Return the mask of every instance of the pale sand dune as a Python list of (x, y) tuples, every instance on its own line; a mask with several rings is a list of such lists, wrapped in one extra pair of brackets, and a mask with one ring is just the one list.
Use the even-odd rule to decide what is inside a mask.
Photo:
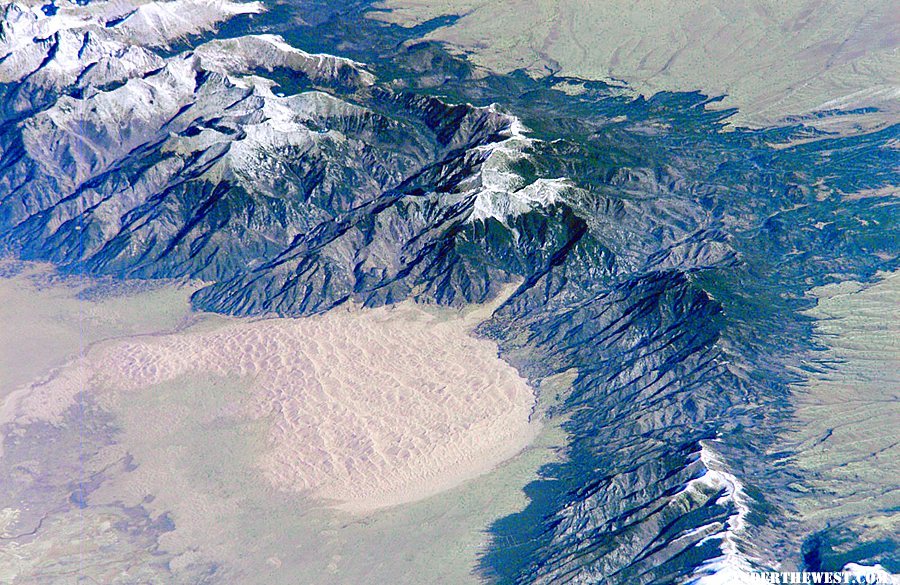
[(410, 304), (377, 310), (342, 309), (311, 318), (229, 322), (220, 326), (167, 335), (130, 338), (98, 346), (47, 381), (22, 389), (6, 402), (4, 420), (58, 422), (82, 389), (91, 388), (100, 396), (116, 396), (133, 390), (196, 374), (248, 379), (251, 389), (244, 414), (270, 421), (269, 449), (259, 466), (275, 486), (330, 500), (349, 512), (364, 512), (427, 497), (487, 471), (518, 452), (531, 441), (539, 428), (530, 418), (535, 399), (531, 389), (516, 371), (498, 358), (495, 343), (468, 335), (472, 319), (438, 317)]

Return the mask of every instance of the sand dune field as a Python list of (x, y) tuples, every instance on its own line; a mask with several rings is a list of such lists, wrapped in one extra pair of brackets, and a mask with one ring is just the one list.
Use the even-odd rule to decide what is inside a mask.
[(361, 512), (422, 499), (487, 471), (517, 453), (532, 440), (538, 429), (530, 417), (535, 400), (531, 389), (515, 370), (498, 359), (494, 343), (469, 336), (466, 318), (438, 316), (411, 304), (374, 310), (340, 309), (308, 319), (231, 320), (171, 334), (130, 337), (100, 344), (48, 378), (20, 389), (5, 403), (5, 422), (59, 421), (82, 390), (89, 389), (100, 403), (127, 399), (128, 393), (190, 375), (210, 375), (245, 380), (250, 389), (238, 415), (266, 420), (269, 426), (269, 449), (258, 466), (276, 487), (327, 499), (346, 511)]

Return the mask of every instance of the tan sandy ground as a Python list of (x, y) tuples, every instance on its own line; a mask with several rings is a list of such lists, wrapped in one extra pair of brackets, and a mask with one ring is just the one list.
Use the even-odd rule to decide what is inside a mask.
[[(126, 335), (132, 335), (175, 328), (188, 317), (190, 288), (171, 286), (144, 291), (139, 294), (122, 295), (91, 302), (75, 299), (77, 293), (87, 287), (89, 283), (76, 280), (49, 282), (54, 276), (49, 265), (30, 264), (14, 278), (0, 278), (0, 400), (16, 388), (65, 363), (78, 353), (100, 340)], [(8, 260), (0, 260), (0, 270), (5, 270), (13, 263)]]
[(858, 1), (818, 0), (736, 2), (729, 0), (591, 0), (381, 0), (371, 17), (409, 27), (443, 15), (461, 15), (457, 21), (432, 31), (426, 36), (467, 54), (476, 65), (503, 73), (522, 68), (538, 77), (552, 71), (565, 76), (627, 84), (636, 92), (648, 95), (661, 91), (701, 91), (712, 96), (728, 94), (722, 105), (741, 109), (732, 121), (739, 125), (759, 126), (782, 122), (787, 117), (816, 111), (874, 106), (885, 110), (881, 113), (825, 118), (814, 123), (827, 129), (846, 132), (868, 130), (896, 121), (900, 94), (900, 12), (891, 0)]
[(246, 417), (269, 420), (268, 451), (259, 465), (276, 487), (337, 501), (345, 510), (361, 512), (421, 499), (488, 471), (521, 450), (533, 439), (539, 427), (529, 419), (535, 402), (531, 387), (498, 357), (495, 343), (469, 336), (470, 319), (435, 316), (411, 304), (374, 310), (340, 309), (312, 318), (228, 322), (170, 335), (137, 337), (101, 344), (47, 380), (20, 389), (3, 407), (5, 419), (24, 424), (41, 420), (59, 423), (78, 393), (89, 387), (101, 398), (127, 400), (127, 392), (168, 382), (186, 375), (210, 375), (251, 381), (252, 395), (241, 408)]
[[(537, 478), (538, 467), (556, 459), (566, 440), (556, 421), (545, 421), (537, 437), (521, 452), (483, 475), (426, 499), (358, 515), (297, 492), (276, 488), (261, 468), (272, 459), (278, 412), (259, 417), (266, 405), (262, 387), (250, 377), (197, 368), (169, 381), (141, 387), (100, 388), (101, 377), (90, 370), (78, 381), (78, 367), (127, 344), (163, 346), (182, 335), (210, 340), (234, 325), (255, 322), (189, 312), (190, 287), (168, 286), (147, 291), (119, 293), (92, 300), (74, 298), (90, 281), (55, 278), (45, 267), (31, 266), (27, 274), (0, 280), (0, 294), (4, 294), (0, 351), (8, 395), (11, 380), (21, 380), (18, 394), (5, 401), (13, 425), (0, 425), (6, 449), (0, 460), (0, 552), (0, 583), (71, 583), (76, 574), (85, 581), (104, 583), (241, 583), (267, 585), (385, 583), (400, 585), (480, 584), (476, 568), (479, 552), (489, 543), (491, 522), (517, 511), (528, 503), (522, 487)], [(465, 312), (413, 308), (424, 323), (451, 325), (451, 337), (465, 344), (462, 335), (490, 315), (494, 305), (468, 308)], [(56, 375), (74, 382), (57, 386), (65, 400), (38, 416), (23, 407), (36, 396), (27, 381)], [(97, 487), (87, 495), (86, 507), (61, 506), (79, 480)], [(566, 394), (571, 372), (543, 385), (545, 400)], [(68, 392), (83, 382), (87, 391), (63, 415), (49, 417), (70, 401)]]

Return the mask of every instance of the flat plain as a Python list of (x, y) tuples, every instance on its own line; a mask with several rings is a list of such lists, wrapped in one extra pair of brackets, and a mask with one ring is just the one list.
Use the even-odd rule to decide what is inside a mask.
[[(821, 127), (845, 132), (875, 129), (896, 119), (900, 82), (897, 27), (900, 16), (893, 2), (877, 0), (850, 3), (827, 0), (730, 2), (722, 0), (631, 2), (627, 1), (541, 0), (536, 2), (469, 0), (382, 0), (370, 17), (408, 27), (446, 16), (458, 17), (428, 33), (424, 38), (441, 42), (488, 71), (506, 73), (520, 68), (537, 77), (549, 74), (628, 85), (628, 92), (650, 95), (660, 91), (700, 91), (712, 97), (728, 95), (717, 107), (739, 107), (731, 123), (753, 127), (781, 123), (798, 115)], [(863, 115), (810, 117), (814, 112), (877, 107), (883, 111)]]
[(900, 475), (900, 439), (897, 428), (900, 423), (900, 317), (900, 274), (890, 273), (874, 284), (844, 282), (817, 288), (810, 293), (818, 298), (818, 306), (808, 314), (816, 319), (816, 337), (822, 348), (813, 363), (817, 369), (804, 384), (795, 388), (795, 430), (785, 446), (796, 454), (796, 461), (803, 472), (803, 482), (794, 486), (806, 494), (796, 499), (799, 519), (816, 530), (852, 521), (867, 541), (883, 541), (897, 534), (899, 520), (895, 511), (900, 503), (896, 480)]

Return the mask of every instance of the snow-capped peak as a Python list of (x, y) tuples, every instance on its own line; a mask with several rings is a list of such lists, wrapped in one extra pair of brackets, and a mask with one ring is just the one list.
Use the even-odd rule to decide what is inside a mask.
[(219, 23), (241, 14), (256, 14), (265, 10), (261, 2), (238, 3), (227, 0), (171, 0), (164, 2), (149, 2), (138, 6), (129, 15), (114, 23), (106, 23), (121, 39), (139, 39), (139, 43), (146, 46), (167, 46), (177, 40), (199, 34), (212, 29)]
[[(470, 191), (474, 194), (473, 211), (469, 218), (471, 222), (493, 218), (505, 224), (508, 218), (524, 214), (538, 207), (547, 207), (559, 201), (566, 192), (576, 188), (572, 182), (565, 178), (546, 179), (541, 177), (529, 183), (522, 175), (514, 170), (515, 164), (528, 158), (527, 150), (539, 141), (527, 136), (528, 128), (515, 116), (503, 114), (508, 120), (508, 124), (501, 135), (505, 136), (504, 140), (478, 147), (479, 151), (489, 153), (481, 167), (480, 173), (476, 176), (480, 183)], [(489, 110), (496, 113), (500, 113), (496, 105), (490, 105)]]
[(363, 69), (363, 65), (349, 59), (326, 54), (310, 54), (287, 44), (280, 36), (269, 34), (249, 35), (227, 40), (213, 40), (197, 48), (195, 52), (201, 60), (204, 69), (224, 73), (244, 72), (250, 73), (256, 70), (273, 71), (279, 68), (283, 68), (303, 73), (310, 79), (317, 82), (331, 82), (343, 79), (348, 83), (361, 86), (369, 86), (375, 83), (374, 75)]

